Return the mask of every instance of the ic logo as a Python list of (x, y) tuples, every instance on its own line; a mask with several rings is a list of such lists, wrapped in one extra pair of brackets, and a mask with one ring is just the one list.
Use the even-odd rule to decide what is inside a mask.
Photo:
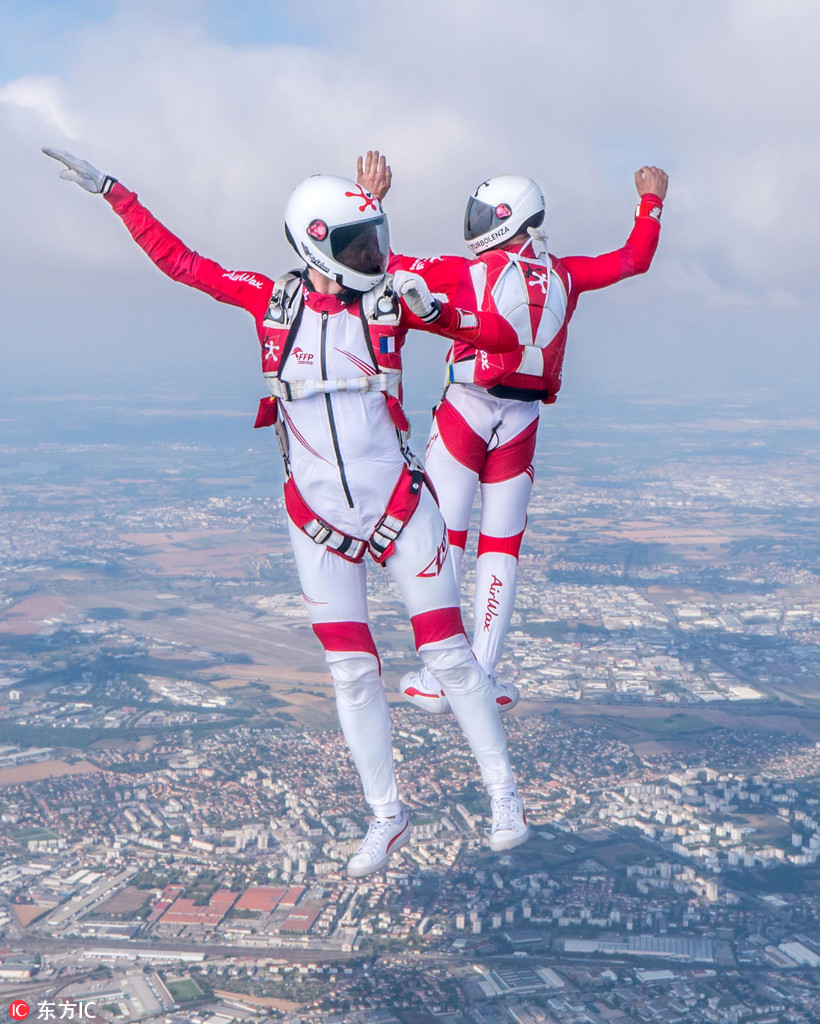
[(496, 216), (500, 221), (511, 216), (512, 210), (506, 203), (497, 204), (495, 211)]
[(327, 225), (320, 219), (314, 219), (309, 223), (307, 230), (308, 235), (318, 241), (322, 241), (327, 237), (328, 231)]
[(14, 1000), (9, 1007), (9, 1013), (12, 1019), (17, 1020), (24, 1020), (30, 1014), (30, 1008), (27, 1002), (23, 1000)]

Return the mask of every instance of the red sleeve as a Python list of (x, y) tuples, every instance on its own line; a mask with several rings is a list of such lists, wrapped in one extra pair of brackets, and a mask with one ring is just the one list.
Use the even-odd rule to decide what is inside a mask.
[(575, 293), (602, 288), (615, 283), (625, 278), (646, 272), (651, 264), (658, 243), (662, 202), (656, 195), (645, 194), (639, 203), (634, 226), (624, 246), (618, 250), (595, 257), (574, 256), (560, 258), (570, 275), (570, 287)]
[(247, 272), (226, 270), (214, 261), (204, 258), (186, 246), (162, 224), (139, 201), (137, 195), (116, 182), (105, 197), (124, 223), (136, 242), (160, 270), (172, 279), (201, 290), (219, 301), (241, 307), (259, 318), (265, 313), (274, 282), (264, 275)]
[(407, 328), (431, 332), (488, 352), (509, 351), (518, 347), (519, 341), (516, 333), (509, 323), (494, 308), (481, 310), (470, 273), (470, 261), (463, 257), (443, 256), (421, 259), (391, 253), (388, 271), (406, 270), (421, 276), (433, 294), (447, 297), (442, 303), (441, 317), (427, 325), (402, 305), (402, 325)]
[(403, 270), (415, 273), (422, 277), (432, 292), (446, 295), (449, 300), (468, 307), (471, 301), (474, 308), (477, 304), (475, 295), (467, 277), (468, 292), (464, 292), (465, 282), (464, 276), (470, 262), (465, 258), (458, 256), (436, 256), (424, 258), (417, 258), (391, 252), (387, 271), (392, 274), (399, 270)]

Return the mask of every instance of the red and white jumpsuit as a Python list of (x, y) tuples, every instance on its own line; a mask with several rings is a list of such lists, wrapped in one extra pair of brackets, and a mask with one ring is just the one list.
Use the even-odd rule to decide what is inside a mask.
[(632, 232), (623, 248), (595, 257), (538, 255), (533, 239), (513, 249), (490, 250), (473, 260), (450, 256), (421, 260), (398, 256), (391, 261), (391, 269), (408, 269), (423, 275), (432, 291), (446, 290), (450, 282), (468, 268), (481, 310), (496, 309), (514, 327), (521, 346), (515, 351), (495, 354), (457, 338), (449, 354), (449, 383), (435, 414), (424, 463), (435, 488), (446, 524), (459, 582), (473, 501), (480, 484), (481, 514), (477, 553), (473, 652), (487, 674), (493, 676), (514, 611), (518, 559), (534, 477), (533, 460), (541, 402), (554, 403), (559, 389), (568, 325), (581, 293), (605, 287), (649, 269), (658, 242), (662, 201), (649, 193), (640, 199)]
[[(376, 375), (385, 366), (400, 370), (400, 352), (407, 329), (433, 330), (479, 343), (510, 350), (516, 343), (507, 323), (493, 313), (476, 316), (467, 314), (444, 302), (439, 320), (429, 327), (402, 306), (396, 326), (368, 328), (359, 300), (349, 303), (299, 284), (301, 309), (288, 346), (282, 346), (282, 331), (265, 323), (275, 282), (261, 273), (228, 270), (190, 250), (139, 203), (136, 195), (117, 182), (106, 197), (139, 245), (164, 273), (221, 301), (246, 309), (255, 319), (266, 375), (274, 368), (281, 382), (308, 382), (308, 396), (291, 401), (267, 399), (284, 424), (289, 448), (290, 479), (308, 512), (346, 536), (367, 541), (382, 518), (409, 460), (395, 425), (397, 402), (381, 390), (312, 392), (315, 383)], [(311, 539), (294, 521), (289, 506), (288, 524), (303, 594), (314, 631), (323, 646), (333, 681), (341, 726), (361, 779), (365, 798), (379, 819), (401, 812), (393, 763), (388, 707), (368, 615), (365, 562), (350, 560)], [(487, 676), (473, 656), (462, 625), (458, 589), (444, 521), (430, 490), (422, 485), (416, 510), (404, 527), (385, 563), (406, 602), (419, 655), (442, 685), (478, 762), (490, 796), (506, 795), (515, 789), (505, 739)], [(464, 280), (449, 294), (466, 294)]]

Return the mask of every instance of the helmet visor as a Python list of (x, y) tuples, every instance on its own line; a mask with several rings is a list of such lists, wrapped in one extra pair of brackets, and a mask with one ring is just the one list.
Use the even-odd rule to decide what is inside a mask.
[(471, 196), (468, 202), (465, 214), (464, 229), (464, 240), (470, 240), (485, 234), (495, 228), (509, 218), (512, 212), (511, 208), (505, 204), (491, 205), (483, 202)]
[(356, 222), (331, 229), (329, 240), (332, 258), (343, 266), (363, 274), (383, 274), (387, 268), (389, 256), (389, 234), (386, 216), (382, 216), (363, 222)]

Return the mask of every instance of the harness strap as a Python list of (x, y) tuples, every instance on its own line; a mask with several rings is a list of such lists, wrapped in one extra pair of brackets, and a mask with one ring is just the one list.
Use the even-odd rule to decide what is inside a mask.
[(395, 551), (395, 544), (402, 531), (414, 514), (419, 504), (422, 485), (425, 481), (425, 475), (422, 469), (405, 466), (390, 497), (385, 513), (376, 526), (368, 542), (370, 554), (378, 564), (383, 565)]
[(336, 554), (349, 561), (357, 563), (362, 561), (367, 545), (365, 541), (346, 534), (336, 529), (314, 513), (304, 500), (291, 475), (286, 481), (284, 487), (285, 506), (290, 520), (317, 544), (326, 546)]
[(267, 311), (263, 321), (263, 326), (270, 327), (281, 327), (288, 326), (293, 318), (293, 308), (296, 302), (301, 303), (301, 287), (303, 278), (300, 271), (292, 271), (280, 277), (275, 281)]
[(535, 389), (515, 387), (502, 384), (498, 384), (492, 386), (487, 389), (488, 393), (494, 397), (505, 399), (511, 399), (526, 402), (542, 401), (547, 402), (552, 394), (546, 389)]
[(271, 396), (288, 402), (311, 397), (316, 394), (324, 394), (340, 392), (355, 392), (359, 393), (378, 392), (386, 392), (395, 387), (401, 378), (401, 370), (388, 370), (355, 378), (329, 380), (315, 379), (288, 381), (283, 380), (276, 374), (264, 374)]
[(360, 563), (367, 549), (378, 565), (383, 565), (394, 554), (396, 541), (418, 507), (422, 485), (427, 479), (421, 469), (404, 467), (389, 500), (384, 514), (376, 525), (368, 541), (343, 533), (314, 513), (300, 493), (292, 477), (288, 478), (284, 486), (285, 507), (292, 522), (316, 543), (327, 547), (336, 554), (350, 562)]

